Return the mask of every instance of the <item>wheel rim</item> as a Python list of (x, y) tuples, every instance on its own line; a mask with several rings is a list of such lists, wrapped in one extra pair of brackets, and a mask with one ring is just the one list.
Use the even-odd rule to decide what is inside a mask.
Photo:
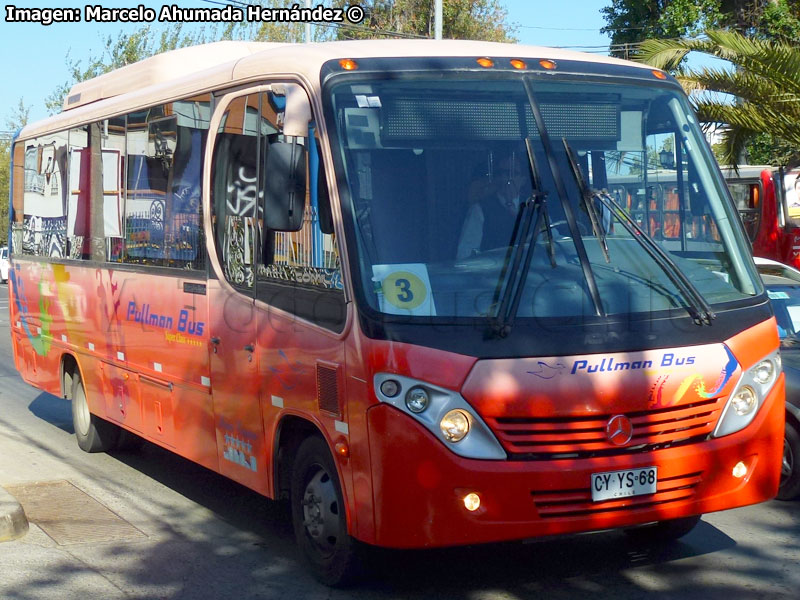
[(793, 465), (794, 461), (792, 449), (787, 439), (784, 437), (784, 446), (781, 470), (781, 484), (783, 484), (791, 475), (793, 471)]
[(338, 539), (340, 527), (340, 510), (338, 498), (333, 480), (324, 468), (318, 465), (309, 478), (303, 494), (303, 525), (308, 538), (323, 556), (329, 556), (334, 553)]
[(78, 431), (82, 436), (88, 435), (90, 423), (90, 415), (84, 390), (82, 385), (78, 385), (73, 400), (75, 404), (75, 424)]

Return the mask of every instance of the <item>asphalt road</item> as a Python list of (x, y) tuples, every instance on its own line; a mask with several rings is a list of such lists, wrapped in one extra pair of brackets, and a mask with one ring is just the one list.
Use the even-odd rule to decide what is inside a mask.
[[(91, 454), (80, 452), (73, 438), (69, 403), (24, 385), (14, 368), (9, 336), (6, 285), (0, 288), (0, 486), (13, 490), (37, 490), (40, 495), (24, 504), (29, 515), (37, 515), (24, 539), (0, 544), (0, 600), (140, 599), (294, 598), (301, 599), (428, 599), (502, 600), (579, 598), (583, 599), (686, 598), (702, 600), (752, 598), (797, 598), (800, 594), (800, 502), (773, 502), (708, 516), (689, 536), (661, 549), (636, 546), (618, 531), (537, 541), (430, 552), (380, 552), (371, 578), (349, 590), (330, 590), (314, 582), (300, 566), (285, 508), (149, 443), (133, 453)], [(42, 501), (41, 490), (70, 491), (77, 505), (60, 500)]]

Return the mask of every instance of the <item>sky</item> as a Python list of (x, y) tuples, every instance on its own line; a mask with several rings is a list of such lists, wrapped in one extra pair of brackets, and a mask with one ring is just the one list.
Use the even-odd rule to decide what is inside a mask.
[[(36, 23), (9, 22), (7, 7), (13, 2), (5, 2), (3, 6), (3, 19), (0, 23), (0, 55), (3, 59), (0, 68), (3, 84), (0, 88), (0, 131), (7, 131), (6, 121), (13, 114), (21, 99), (30, 109), (30, 122), (36, 121), (48, 115), (44, 100), (60, 85), (70, 80), (66, 57), (85, 62), (89, 56), (101, 54), (104, 37), (115, 36), (121, 31), (131, 32), (143, 25), (117, 22), (104, 23), (90, 22), (55, 23), (47, 26)], [(611, 0), (500, 0), (509, 11), (509, 21), (518, 25), (517, 37), (521, 43), (537, 45), (565, 47), (605, 54), (610, 38), (598, 31), (605, 23), (600, 12), (603, 7), (611, 4)], [(154, 2), (147, 0), (94, 0), (93, 4), (99, 4), (105, 8), (132, 8), (138, 5), (159, 9), (164, 4), (176, 4), (182, 7), (216, 7), (218, 3), (206, 0), (175, 0), (171, 2)], [(19, 8), (84, 8), (86, 2), (63, 1), (53, 2), (19, 0), (12, 3)], [(287, 6), (294, 2), (303, 0), (287, 0)], [(316, 5), (323, 0), (314, 0), (311, 4)]]

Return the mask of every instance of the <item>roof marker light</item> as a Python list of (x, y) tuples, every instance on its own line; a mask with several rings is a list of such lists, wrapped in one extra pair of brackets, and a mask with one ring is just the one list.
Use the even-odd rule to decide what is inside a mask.
[(547, 70), (554, 70), (558, 67), (557, 66), (556, 62), (548, 59), (543, 59), (539, 61), (540, 66)]
[(513, 59), (509, 61), (511, 65), (514, 69), (522, 70), (527, 68), (527, 64), (523, 61), (518, 59)]
[(481, 57), (476, 60), (477, 63), (481, 66), (485, 68), (490, 68), (494, 66), (494, 61), (489, 58), (485, 57)]
[(662, 71), (658, 70), (652, 70), (652, 74), (657, 78), (662, 80), (666, 80), (667, 79), (667, 75)]
[(352, 59), (339, 59), (339, 64), (343, 69), (348, 71), (355, 70), (359, 67), (356, 61)]

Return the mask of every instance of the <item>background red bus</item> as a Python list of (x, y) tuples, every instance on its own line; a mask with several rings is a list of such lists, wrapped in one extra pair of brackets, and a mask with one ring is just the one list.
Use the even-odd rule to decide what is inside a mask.
[(738, 169), (722, 168), (723, 173), (747, 234), (752, 244), (753, 255), (778, 261), (800, 269), (800, 200), (795, 192), (798, 172), (770, 166), (742, 165)]

